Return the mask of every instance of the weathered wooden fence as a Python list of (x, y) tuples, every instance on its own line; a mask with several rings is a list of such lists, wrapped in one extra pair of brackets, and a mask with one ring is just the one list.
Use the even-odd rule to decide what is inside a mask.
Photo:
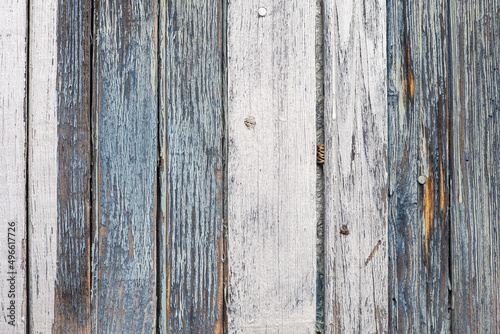
[[(2, 0), (0, 12), (0, 333), (355, 333), (500, 333), (500, 211), (500, 4), (498, 0), (286, 0), (262, 1), (250, 0)], [(324, 164), (317, 164), (317, 144), (325, 147)]]

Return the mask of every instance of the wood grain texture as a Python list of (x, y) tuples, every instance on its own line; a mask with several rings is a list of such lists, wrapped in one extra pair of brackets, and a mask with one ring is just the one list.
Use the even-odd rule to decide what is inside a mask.
[(57, 149), (58, 178), (57, 191), (57, 262), (54, 306), (54, 320), (53, 333), (90, 333), (90, 189), (91, 164), (90, 157), (91, 132), (90, 125), (90, 78), (91, 68), (90, 49), (91, 33), (90, 21), (92, 10), (90, 0), (74, 0), (70, 1), (59, 1), (57, 13), (57, 127), (58, 140)]
[(161, 170), (162, 190), (160, 223), (161, 229), (159, 252), (160, 260), (160, 293), (161, 297), (159, 327), (161, 333), (223, 333), (223, 263), (224, 259), (222, 234), (224, 205), (224, 188), (223, 142), (224, 128), (222, 72), (223, 45), (222, 40), (222, 2), (218, 0), (174, 0), (161, 3), (160, 13), (161, 80), (162, 142)]
[(93, 101), (94, 160), (93, 187), (95, 191), (92, 262), (92, 331), (97, 333), (150, 333), (156, 329), (156, 214), (158, 140), (157, 55), (157, 2), (132, 0), (121, 2), (102, 0), (95, 2)]
[(29, 144), (28, 153), (28, 215), (29, 271), (29, 318), (30, 333), (48, 333), (52, 331), (55, 318), (55, 285), (57, 269), (58, 241), (58, 190), (57, 183), (58, 165), (57, 161), (58, 137), (57, 124), (58, 120), (57, 111), (57, 69), (58, 65), (57, 52), (57, 16), (58, 2), (55, 0), (35, 1), (30, 2), (29, 57), (29, 129), (28, 140)]
[[(325, 184), (323, 164), (317, 164), (316, 169), (316, 182), (317, 242), (317, 278), (316, 283), (317, 287), (316, 306), (316, 333), (324, 333), (324, 318), (325, 274), (324, 231), (324, 206), (325, 208), (324, 188)], [(316, 0), (315, 25), (315, 42), (316, 82), (316, 145), (324, 145), (324, 54), (324, 37), (323, 0)]]
[(445, 333), (449, 331), (448, 294), (449, 272), (449, 104), (449, 53), (448, 6), (446, 0), (433, 2), (423, 1), (388, 1), (388, 55), (389, 83), (388, 87), (389, 125), (389, 169), (390, 173), (389, 190), (389, 259), (390, 331), (394, 333)]
[(341, 1), (324, 0), (325, 16), (325, 138), (326, 161), (324, 166), (325, 180), (325, 332), (330, 333), (385, 333), (388, 327), (387, 282), (387, 137), (386, 84), (386, 2), (371, 0), (362, 2), (356, 1)]
[[(229, 262), (228, 333), (310, 333), (315, 331), (316, 306), (316, 178), (315, 155), (316, 134), (315, 127), (315, 1), (277, 1), (265, 3), (253, 1), (230, 1), (228, 8), (228, 255)], [(259, 9), (265, 16), (258, 15)]]
[(27, 1), (7, 0), (0, 3), (0, 83), (0, 150), (0, 299), (0, 333), (26, 333), (26, 313), (27, 301), (26, 278), (26, 145), (27, 89)]
[(453, 0), (450, 5), (452, 92), (452, 158), (451, 208), (452, 234), (452, 281), (453, 301), (452, 331), (458, 333), (500, 333), (500, 277), (498, 224), (500, 220), (499, 202), (500, 170), (499, 147), (500, 131), (499, 114), (500, 78), (499, 72), (500, 36), (500, 3), (496, 0), (476, 2)]

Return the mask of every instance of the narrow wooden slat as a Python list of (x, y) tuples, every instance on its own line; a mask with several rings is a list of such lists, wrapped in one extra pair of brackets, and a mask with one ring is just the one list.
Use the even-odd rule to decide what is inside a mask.
[(160, 248), (160, 294), (161, 298), (159, 326), (161, 333), (223, 333), (223, 245), (222, 231), (224, 200), (223, 182), (224, 178), (223, 153), (224, 120), (222, 102), (222, 32), (222, 2), (218, 0), (177, 0), (168, 2), (168, 7), (162, 1), (160, 28), (161, 40), (160, 44), (162, 60), (161, 79), (162, 140), (163, 144), (161, 166), (162, 182)]
[(93, 102), (94, 159), (93, 186), (95, 199), (93, 210), (95, 222), (93, 226), (92, 279), (92, 331), (98, 333), (152, 333), (156, 327), (156, 213), (158, 136), (157, 79), (157, 2), (132, 0), (128, 2), (100, 0), (95, 2)]
[[(325, 321), (324, 313), (325, 311), (325, 274), (324, 237), (324, 207), (325, 203), (324, 192), (325, 181), (324, 174), (324, 163), (318, 163), (316, 167), (316, 189), (317, 249), (317, 278), (316, 282), (317, 286), (316, 292), (317, 296), (316, 301), (316, 333), (324, 333)], [(316, 141), (317, 145), (324, 145), (325, 141), (324, 130), (324, 21), (323, 17), (324, 13), (323, 0), (316, 0), (315, 37), (316, 46), (315, 50), (316, 72)]]
[(37, 333), (51, 333), (55, 317), (55, 285), (57, 269), (58, 241), (58, 204), (57, 200), (58, 192), (57, 182), (58, 166), (57, 160), (58, 138), (57, 123), (58, 119), (57, 110), (57, 10), (58, 4), (56, 0), (30, 1), (29, 58), (29, 103), (28, 194), (29, 198), (28, 206), (29, 278), (29, 302), (30, 332)]
[(54, 304), (44, 306), (54, 308), (54, 322), (53, 331), (59, 333), (90, 333), (90, 178), (91, 174), (90, 157), (91, 134), (90, 129), (90, 75), (91, 71), (90, 46), (90, 37), (91, 0), (72, 0), (58, 2), (57, 16), (57, 132), (58, 136), (57, 153), (58, 174), (57, 179), (57, 262)]
[(315, 89), (315, 0), (261, 2), (253, 1), (230, 1), (228, 9), (228, 255), (229, 262), (228, 333), (312, 333), (315, 329), (316, 279), (316, 246)]
[(390, 331), (394, 333), (410, 332), (427, 333), (444, 333), (449, 331), (448, 295), (449, 271), (449, 126), (449, 79), (448, 8), (446, 0), (431, 2), (420, 0), (416, 1), (389, 1), (388, 20), (389, 94), (389, 170), (390, 174), (389, 195), (389, 256)]
[(499, 284), (500, 264), (498, 260), (500, 255), (499, 232), (500, 213), (499, 208), (500, 165), (499, 152), (500, 128), (499, 112), (500, 80), (499, 70), (500, 64), (500, 27), (500, 3), (496, 0), (488, 0), (476, 2), (452, 0), (450, 6), (451, 59), (452, 81), (452, 181), (451, 185), (452, 259), (452, 289), (453, 295), (452, 331), (458, 333), (500, 333), (500, 288)]
[(89, 233), (90, 205), (90, 52), (90, 0), (71, 3), (54, 2), (47, 3), (32, 2), (30, 10), (30, 78), (29, 101), (30, 105), (29, 158), (29, 201), (30, 317), (30, 330), (36, 333), (59, 332), (86, 333), (90, 332), (90, 237)]
[(386, 6), (384, 2), (371, 0), (362, 2), (352, 0), (342, 2), (329, 0), (324, 2), (325, 14), (325, 147), (326, 151), (325, 176), (325, 327), (326, 333), (385, 333), (388, 327), (387, 282), (387, 133), (386, 88)]
[(26, 277), (26, 145), (27, 81), (26, 83), (27, 61), (27, 1), (6, 0), (0, 4), (0, 153), (0, 302), (0, 333), (26, 333), (26, 308), (27, 304)]

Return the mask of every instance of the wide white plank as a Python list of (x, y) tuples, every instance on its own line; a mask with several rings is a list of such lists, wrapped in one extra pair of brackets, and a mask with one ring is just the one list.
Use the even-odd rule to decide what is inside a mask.
[(57, 107), (56, 79), (57, 75), (57, 37), (56, 33), (57, 21), (57, 0), (35, 0), (30, 2), (29, 65), (29, 119), (28, 178), (29, 182), (28, 191), (29, 200), (28, 205), (29, 262), (30, 330), (34, 333), (51, 333), (54, 320), (54, 293), (57, 259), (57, 117), (56, 111)]
[(5, 0), (0, 5), (0, 220), (0, 333), (22, 333), (26, 332), (26, 207), (26, 91), (27, 51), (27, 1)]
[(230, 333), (313, 333), (315, 328), (316, 274), (316, 189), (315, 148), (316, 140), (315, 117), (315, 0), (272, 1), (237, 1), (229, 2), (228, 13), (228, 248), (229, 265), (228, 328)]
[(388, 325), (387, 200), (387, 132), (386, 89), (386, 2), (375, 0), (360, 1), (350, 0), (341, 1), (325, 0), (325, 142), (326, 148), (325, 179), (325, 328), (328, 333), (385, 333)]

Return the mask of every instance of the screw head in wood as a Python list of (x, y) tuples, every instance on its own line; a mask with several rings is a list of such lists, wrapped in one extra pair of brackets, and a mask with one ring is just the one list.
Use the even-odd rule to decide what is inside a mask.
[(343, 225), (340, 230), (340, 232), (342, 235), (346, 235), (346, 236), (350, 234), (350, 232), (346, 225)]
[(267, 15), (267, 9), (264, 7), (260, 7), (258, 10), (258, 15), (261, 17), (263, 17)]
[(419, 184), (423, 185), (424, 184), (426, 183), (427, 179), (427, 177), (423, 175), (420, 175), (417, 180)]

